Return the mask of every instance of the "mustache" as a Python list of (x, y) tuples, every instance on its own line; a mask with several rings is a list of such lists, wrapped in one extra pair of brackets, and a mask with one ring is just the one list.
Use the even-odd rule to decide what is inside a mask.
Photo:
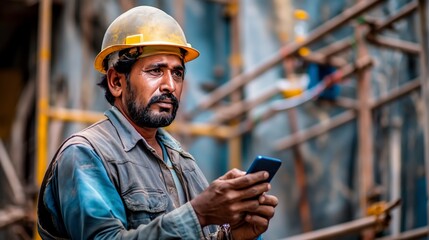
[(179, 100), (171, 93), (167, 93), (163, 94), (160, 95), (152, 97), (150, 100), (148, 104), (148, 106), (149, 106), (158, 102), (168, 99), (170, 99), (173, 106), (174, 107), (178, 107), (179, 103)]

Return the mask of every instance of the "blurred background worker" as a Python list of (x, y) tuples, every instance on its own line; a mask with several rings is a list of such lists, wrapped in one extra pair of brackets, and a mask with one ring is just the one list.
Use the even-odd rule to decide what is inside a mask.
[(174, 19), (155, 7), (140, 6), (129, 10), (114, 20), (105, 33), (101, 51), (95, 59), (95, 69), (104, 74), (99, 84), (105, 91), (105, 97), (112, 107), (104, 113), (107, 118), (73, 135), (62, 144), (48, 168), (40, 191), (38, 205), (39, 233), (44, 239), (61, 238), (86, 239), (172, 239), (254, 239), (266, 231), (278, 200), (275, 196), (265, 194), (270, 188), (270, 184), (262, 182), (269, 177), (265, 171), (247, 175), (235, 168), (209, 184), (191, 155), (183, 149), (177, 141), (162, 128), (171, 124), (175, 118), (184, 83), (185, 63), (198, 57), (199, 53), (187, 43), (183, 31)]

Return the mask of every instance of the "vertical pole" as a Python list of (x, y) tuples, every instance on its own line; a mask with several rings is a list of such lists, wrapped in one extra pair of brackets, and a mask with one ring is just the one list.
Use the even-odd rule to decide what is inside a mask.
[[(239, 0), (232, 0), (232, 2), (228, 5), (231, 18), (231, 55), (230, 59), (231, 71), (231, 77), (233, 78), (240, 74), (242, 64), (240, 51), (239, 12)], [(234, 168), (241, 168), (241, 164), (242, 156), (241, 151), (242, 149), (241, 136), (231, 138), (228, 142), (229, 156), (229, 169)], [(241, 100), (242, 96), (240, 88), (237, 91), (231, 94), (231, 102), (237, 102)], [(229, 123), (233, 126), (238, 126), (239, 121), (233, 120)]]
[[(358, 111), (358, 154), (357, 158), (358, 164), (358, 173), (359, 203), (362, 216), (366, 216), (366, 211), (368, 207), (368, 195), (373, 185), (373, 141), (372, 118), (371, 107), (370, 103), (371, 97), (371, 73), (369, 68), (359, 69), (357, 73), (358, 80), (357, 81)], [(368, 51), (364, 36), (366, 25), (360, 24), (355, 29), (357, 48), (357, 58), (359, 59), (364, 57), (368, 57)], [(364, 234), (363, 239), (373, 239), (374, 235), (373, 231), (365, 231)], [(357, 0), (361, 2), (366, 0)]]
[[(302, 228), (303, 232), (308, 232), (312, 230), (311, 214), (309, 200), (308, 202), (307, 187), (307, 179), (305, 171), (305, 166), (301, 148), (299, 144), (292, 148), (294, 159), (294, 165), (296, 180), (298, 185), (299, 191), (299, 210), (301, 221)], [(298, 130), (297, 117), (297, 113), (296, 109), (292, 109), (288, 111), (288, 117), (290, 125), (291, 133), (296, 133)]]
[(185, 27), (185, 4), (184, 0), (177, 0), (175, 1), (174, 2), (174, 17), (179, 24), (182, 28), (184, 31)]
[[(41, 185), (47, 166), (47, 150), (48, 152), (47, 144), (48, 122), (49, 99), (48, 95), (49, 91), (49, 83), (50, 65), (51, 53), (50, 49), (51, 43), (51, 18), (52, 0), (40, 0), (39, 5), (38, 49), (37, 88), (37, 122), (36, 135), (37, 135), (36, 142), (36, 182), (39, 187)], [(35, 227), (34, 235), (34, 239), (41, 239), (37, 233), (37, 227)]]
[(48, 99), (49, 85), (50, 64), (51, 54), (50, 48), (51, 44), (51, 10), (52, 4), (51, 0), (41, 0), (39, 4), (39, 26), (38, 33), (39, 37), (38, 42), (38, 58), (37, 81), (37, 130), (36, 150), (37, 154), (36, 181), (39, 186), (42, 182), (47, 165), (47, 141), (48, 121), (49, 97)]
[[(402, 122), (400, 118), (396, 116), (393, 120), (390, 132), (389, 150), (390, 168), (390, 200), (394, 201), (400, 199), (401, 193), (401, 130)], [(399, 236), (401, 228), (401, 208), (396, 208), (398, 209), (393, 209), (391, 213), (392, 217), (392, 222), (390, 226), (391, 236), (395, 237)]]
[[(308, 16), (306, 12), (300, 11), (306, 15), (297, 15), (292, 0), (276, 0), (274, 3), (274, 7), (277, 17), (277, 33), (279, 41), (283, 46), (287, 45), (289, 41), (293, 40), (297, 42), (304, 40), (308, 33), (309, 29), (305, 25), (305, 29), (296, 30), (298, 22), (302, 24), (308, 24), (302, 21), (308, 21)], [(308, 232), (312, 230), (311, 214), (307, 191), (307, 179), (301, 145), (297, 143), (297, 145), (292, 146), (292, 150), (294, 161), (294, 170), (299, 196), (298, 204), (301, 227), (303, 232)], [(294, 57), (287, 57), (282, 61), (285, 76), (289, 82), (296, 84), (299, 80), (295, 73), (294, 67), (296, 60)], [(290, 132), (291, 136), (299, 131), (297, 110), (294, 108), (287, 111), (287, 116)], [(300, 94), (303, 89), (291, 89), (289, 94), (292, 96)], [(283, 94), (287, 96), (288, 94)]]
[[(310, 209), (310, 205), (308, 200), (307, 191), (307, 179), (305, 171), (305, 166), (302, 152), (300, 143), (292, 147), (292, 149), (294, 160), (294, 169), (297, 183), (299, 191), (299, 211), (301, 222), (303, 232), (308, 232), (312, 230), (311, 214)], [(294, 108), (287, 111), (287, 114), (289, 122), (289, 127), (292, 135), (299, 131), (297, 110)], [(294, 59), (290, 58), (286, 58), (283, 63), (287, 78), (290, 81), (298, 81), (295, 78), (297, 77), (293, 73), (293, 65)]]
[[(427, 196), (429, 196), (429, 118), (428, 114), (429, 110), (429, 93), (428, 64), (428, 34), (426, 13), (427, 9), (427, 0), (419, 0), (418, 5), (419, 25), (420, 29), (419, 34), (421, 48), (420, 59), (420, 70), (421, 92), (422, 104), (423, 106), (421, 110), (423, 125), (424, 148), (425, 166), (426, 183), (427, 191)], [(429, 221), (429, 204), (427, 204), (427, 218)]]

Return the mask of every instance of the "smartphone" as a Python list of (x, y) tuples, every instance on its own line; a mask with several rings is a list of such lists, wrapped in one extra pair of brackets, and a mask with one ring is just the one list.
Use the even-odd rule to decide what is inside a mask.
[(281, 160), (274, 158), (260, 155), (256, 157), (247, 171), (247, 174), (252, 173), (254, 173), (260, 171), (267, 171), (269, 174), (269, 178), (264, 181), (269, 182), (270, 182), (281, 165)]

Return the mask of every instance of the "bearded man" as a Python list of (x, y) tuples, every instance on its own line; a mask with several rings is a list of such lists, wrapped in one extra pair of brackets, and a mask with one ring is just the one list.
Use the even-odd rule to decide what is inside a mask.
[(270, 189), (267, 171), (245, 175), (241, 170), (233, 169), (209, 185), (192, 156), (181, 147), (179, 143), (162, 128), (172, 123), (178, 110), (185, 74), (185, 63), (198, 57), (199, 53), (187, 43), (182, 30), (175, 20), (159, 9), (143, 6), (131, 9), (117, 18), (106, 31), (101, 50), (95, 60), (95, 68), (104, 74), (99, 84), (105, 91), (105, 97), (113, 107), (105, 112), (106, 118), (71, 136), (61, 145), (47, 171), (39, 194), (38, 213), (38, 228), (42, 239), (238, 239), (255, 239), (267, 229), (278, 201), (275, 196), (264, 194)]

